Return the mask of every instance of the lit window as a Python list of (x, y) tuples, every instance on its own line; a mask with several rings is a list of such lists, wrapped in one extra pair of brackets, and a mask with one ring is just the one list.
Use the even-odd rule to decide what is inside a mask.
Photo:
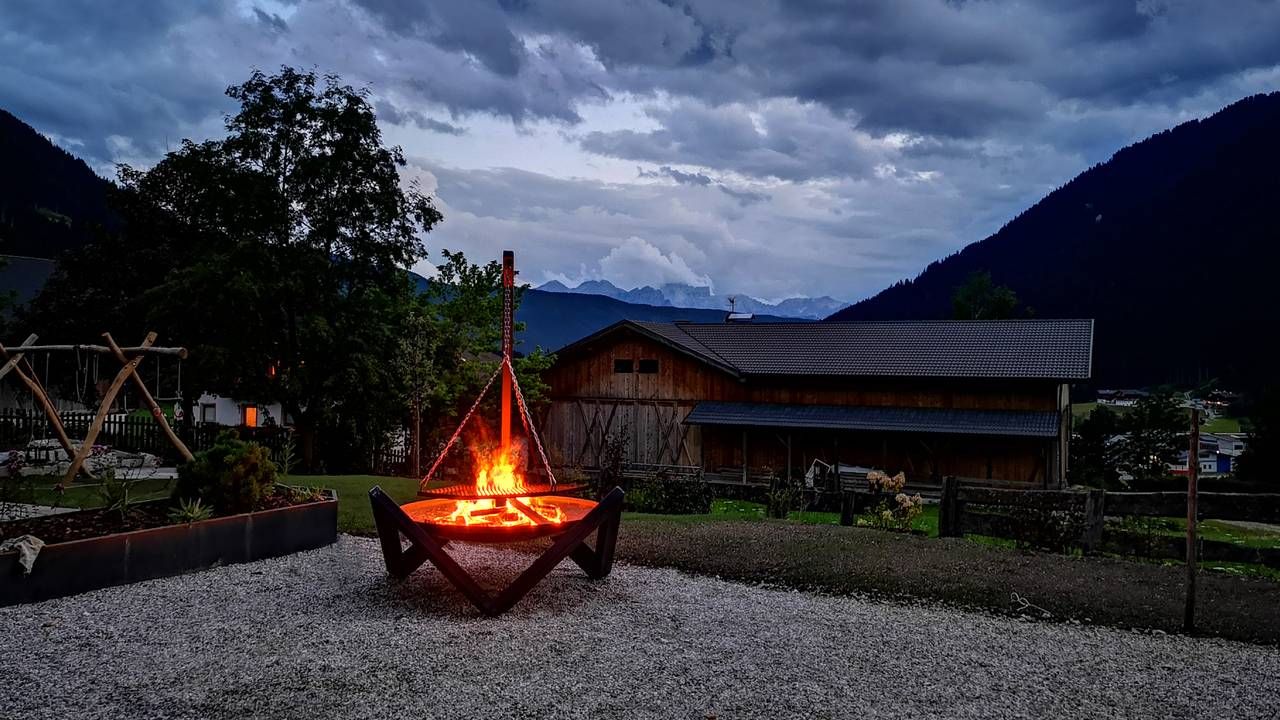
[(640, 359), (638, 365), (638, 372), (644, 374), (656, 374), (659, 370), (658, 359)]
[(254, 406), (244, 406), (244, 425), (247, 427), (258, 427), (258, 409)]
[(634, 361), (631, 359), (614, 359), (614, 373), (632, 373), (633, 371)]

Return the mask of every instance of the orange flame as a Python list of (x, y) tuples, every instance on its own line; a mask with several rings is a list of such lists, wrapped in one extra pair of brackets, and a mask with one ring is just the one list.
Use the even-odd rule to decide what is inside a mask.
[(552, 524), (559, 524), (565, 521), (564, 511), (552, 500), (526, 496), (508, 497), (526, 489), (525, 481), (509, 448), (499, 448), (486, 456), (477, 456), (476, 500), (456, 500), (453, 511), (438, 520), (443, 523), (469, 526), (478, 525), (493, 527)]

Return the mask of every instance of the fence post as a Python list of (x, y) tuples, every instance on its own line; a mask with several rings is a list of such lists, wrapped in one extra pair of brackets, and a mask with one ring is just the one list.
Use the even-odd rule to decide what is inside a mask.
[(854, 519), (856, 511), (856, 493), (851, 485), (847, 487), (842, 486), (840, 490), (841, 501), (840, 510), (840, 524), (843, 526), (852, 526), (854, 523)]
[(1082, 549), (1088, 554), (1097, 551), (1101, 546), (1104, 527), (1104, 513), (1105, 491), (1098, 489), (1088, 490), (1085, 501), (1084, 510), (1084, 521), (1081, 540)]
[(954, 476), (943, 477), (938, 519), (938, 537), (962, 537), (961, 514), (958, 495), (959, 482)]

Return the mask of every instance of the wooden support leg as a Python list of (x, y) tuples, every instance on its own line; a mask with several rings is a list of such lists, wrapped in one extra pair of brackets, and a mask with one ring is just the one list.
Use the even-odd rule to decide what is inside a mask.
[[(594, 579), (604, 578), (611, 571), (624, 494), (620, 488), (615, 488), (581, 520), (555, 539), (552, 545), (507, 587), (494, 595), (485, 592), (468, 572), (444, 551), (444, 544), (429, 534), (403, 512), (395, 502), (377, 486), (370, 491), (370, 500), (388, 571), (395, 577), (406, 577), (429, 559), (484, 615), (496, 616), (511, 608), (564, 559), (571, 558)], [(592, 549), (583, 542), (593, 533), (597, 533), (596, 548)], [(401, 544), (401, 534), (408, 539), (410, 547), (406, 549)]]
[[(137, 374), (136, 369), (130, 371), (129, 376), (133, 381), (143, 402), (148, 408), (170, 442), (179, 452), (186, 461), (190, 462), (194, 460), (193, 454), (172, 429), (159, 405), (153, 398), (141, 377)], [(103, 337), (114, 355), (121, 363), (127, 366), (129, 361), (109, 333), (103, 333)]]
[[(123, 368), (116, 375), (103, 398), (85, 437), (68, 470), (64, 482), (68, 485), (73, 482), (81, 467), (91, 451), (93, 443), (97, 436), (116, 396), (131, 373), (133, 373), (144, 357), (140, 354), (127, 362)], [(145, 348), (149, 347), (155, 342), (157, 335), (153, 332), (148, 334), (140, 347)]]
[[(78, 451), (73, 446), (57, 411), (48, 396), (45, 390), (36, 379), (24, 373), (18, 363), (25, 353), (15, 352), (11, 357), (4, 346), (0, 344), (0, 355), (8, 357), (8, 360), (0, 371), (0, 378), (12, 371), (31, 391), (41, 406), (43, 411), (60, 443), (69, 458), (74, 457)], [(23, 342), (21, 347), (30, 346), (38, 337), (33, 333)], [(86, 472), (92, 477), (92, 472)]]

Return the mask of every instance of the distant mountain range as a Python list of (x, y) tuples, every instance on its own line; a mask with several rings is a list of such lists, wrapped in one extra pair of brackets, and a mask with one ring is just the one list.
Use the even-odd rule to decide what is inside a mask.
[(929, 266), (922, 274), (832, 315), (831, 320), (948, 318), (953, 291), (975, 271), (988, 271), (996, 282), (1011, 287), (1035, 316), (1095, 318), (1094, 381), (1097, 386), (1125, 387), (1167, 383), (1191, 384), (1216, 377), (1246, 389), (1275, 380), (1274, 330), (1280, 298), (1276, 269), (1280, 262), (1280, 92), (1246, 98), (1203, 120), (1190, 121), (1128, 147), (1054, 191), (991, 236)]
[(559, 281), (551, 281), (540, 286), (538, 290), (549, 292), (599, 295), (626, 302), (662, 307), (699, 308), (727, 312), (730, 308), (729, 297), (734, 298), (733, 308), (738, 312), (764, 314), (803, 319), (821, 319), (845, 307), (845, 303), (826, 296), (814, 298), (804, 297), (789, 298), (773, 304), (742, 294), (713, 295), (709, 287), (672, 283), (665, 284), (660, 287), (645, 286), (629, 290), (622, 289), (607, 280), (587, 280), (571, 288)]
[[(545, 285), (540, 288), (526, 290), (517, 311), (516, 320), (525, 323), (525, 330), (517, 335), (517, 352), (527, 353), (539, 347), (546, 351), (553, 351), (623, 319), (642, 321), (672, 322), (679, 320), (707, 323), (725, 321), (726, 311), (700, 308), (684, 308), (627, 302), (598, 294), (567, 293), (544, 289)], [(774, 322), (795, 319), (771, 315), (758, 315), (752, 319), (756, 322)], [(412, 273), (421, 290), (430, 281), (420, 275)]]

